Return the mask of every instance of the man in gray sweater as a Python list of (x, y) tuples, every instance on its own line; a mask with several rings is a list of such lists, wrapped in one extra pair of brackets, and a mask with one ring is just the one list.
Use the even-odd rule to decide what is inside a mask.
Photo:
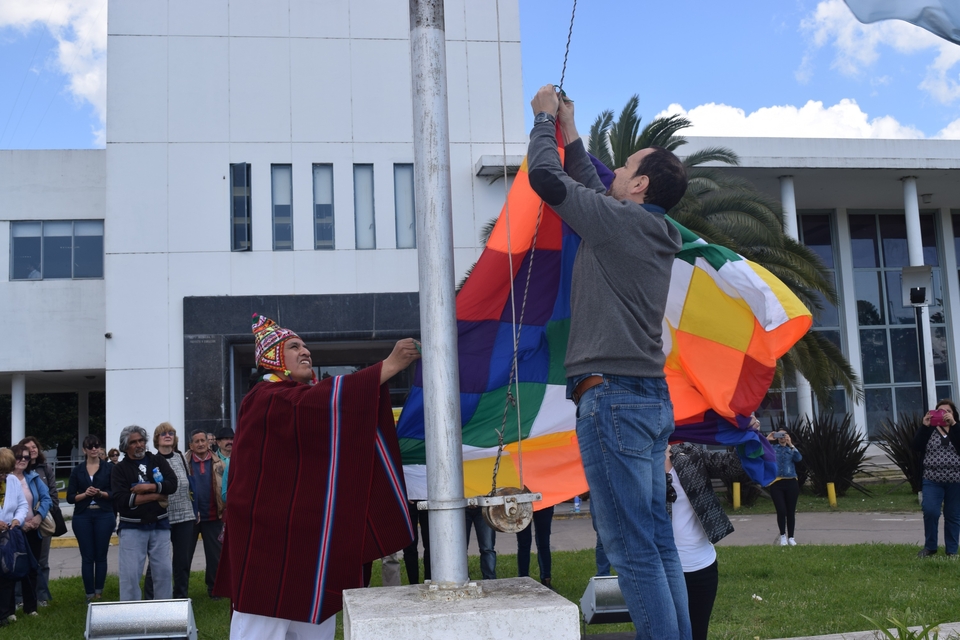
[[(681, 162), (666, 149), (650, 148), (636, 152), (616, 172), (610, 190), (605, 190), (576, 130), (572, 100), (561, 100), (552, 84), (541, 88), (531, 103), (536, 117), (527, 155), (530, 186), (581, 238), (572, 276), (570, 335), (565, 362), (569, 396), (577, 405), (577, 434), (598, 531), (608, 556), (618, 572), (620, 585), (640, 639), (690, 639), (691, 633), (685, 584), (666, 508), (666, 486), (663, 462), (670, 435), (674, 431), (673, 409), (664, 375), (664, 355), (661, 335), (673, 260), (681, 245), (680, 232), (664, 217), (686, 191), (686, 172)], [(557, 117), (565, 144), (565, 165), (561, 165), (556, 136)]]

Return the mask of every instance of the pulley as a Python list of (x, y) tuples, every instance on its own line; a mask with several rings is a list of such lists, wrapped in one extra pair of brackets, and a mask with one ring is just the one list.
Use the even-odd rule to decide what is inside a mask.
[(533, 517), (532, 501), (539, 499), (539, 494), (532, 494), (516, 487), (499, 487), (492, 497), (503, 499), (501, 504), (489, 504), (481, 507), (484, 520), (495, 530), (504, 533), (518, 533), (530, 525)]

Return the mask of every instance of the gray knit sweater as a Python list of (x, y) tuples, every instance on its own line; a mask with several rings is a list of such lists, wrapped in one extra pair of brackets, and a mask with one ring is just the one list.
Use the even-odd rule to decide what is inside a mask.
[(630, 201), (619, 201), (604, 194), (605, 190), (580, 140), (565, 146), (565, 172), (560, 163), (554, 125), (545, 123), (534, 126), (531, 133), (528, 154), (530, 184), (534, 190), (582, 239), (573, 268), (570, 333), (565, 362), (567, 377), (594, 373), (662, 379), (665, 360), (661, 339), (662, 325), (674, 256), (681, 246), (680, 232), (662, 215)]

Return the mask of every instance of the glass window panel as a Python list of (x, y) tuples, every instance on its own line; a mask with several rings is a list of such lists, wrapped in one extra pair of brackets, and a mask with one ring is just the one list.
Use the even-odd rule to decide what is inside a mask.
[(939, 326), (931, 327), (931, 337), (935, 377), (936, 381), (950, 381), (949, 348), (947, 338), (946, 327)]
[(273, 250), (293, 250), (292, 227), (292, 165), (271, 165), (273, 232)]
[(880, 274), (872, 271), (856, 271), (854, 275), (855, 283), (855, 292), (857, 299), (858, 321), (859, 326), (867, 326), (884, 324), (884, 315), (880, 295)]
[(883, 263), (885, 267), (898, 267), (909, 266), (909, 262), (906, 232), (906, 223), (904, 215), (902, 213), (895, 215), (878, 215), (882, 241)]
[(367, 164), (355, 164), (354, 169), (354, 199), (355, 211), (356, 249), (376, 249), (374, 188), (374, 174), (373, 165)]
[(800, 218), (803, 244), (817, 254), (828, 268), (834, 268), (834, 260), (832, 242), (832, 231), (829, 215), (823, 214), (814, 215), (802, 213)]
[(864, 384), (890, 383), (890, 377), (886, 330), (882, 329), (860, 330), (860, 347)]
[(333, 166), (329, 164), (314, 164), (313, 169), (314, 203), (315, 249), (335, 249), (334, 236), (333, 180)]
[(954, 396), (952, 389), (952, 385), (938, 385), (936, 388), (936, 393), (938, 400), (946, 398), (953, 398)]
[(849, 220), (851, 236), (851, 245), (853, 260), (853, 267), (858, 268), (866, 268), (879, 266), (875, 215), (850, 215)]
[(42, 273), (44, 278), (72, 278), (72, 222), (57, 221), (55, 222), (44, 222), (43, 227), (43, 262)]
[(786, 416), (788, 424), (798, 417), (799, 413), (797, 394), (796, 391), (788, 391), (785, 393), (786, 409)]
[(74, 236), (103, 236), (103, 220), (82, 220), (74, 222)]
[(815, 292), (822, 306), (822, 311), (815, 317), (814, 324), (815, 327), (839, 327), (839, 313), (837, 307), (825, 299), (819, 292)]
[(817, 411), (818, 415), (833, 415), (838, 421), (842, 421), (846, 412), (846, 395), (844, 389), (834, 389), (829, 394), (829, 400), (827, 404), (822, 404), (817, 401)]
[(42, 222), (11, 222), (11, 279), (15, 280), (24, 279), (41, 279), (41, 242)]
[(821, 336), (827, 339), (834, 344), (837, 348), (842, 350), (841, 335), (839, 331), (835, 330), (821, 330), (817, 332)]
[(924, 264), (931, 266), (939, 266), (939, 258), (937, 250), (935, 223), (934, 214), (921, 212), (920, 221), (922, 245), (923, 246)]
[(886, 287), (886, 309), (889, 317), (888, 324), (907, 324), (916, 325), (915, 309), (912, 307), (904, 307), (902, 304), (902, 275), (901, 271), (885, 271)]
[(893, 374), (894, 382), (920, 382), (920, 372), (917, 337), (916, 328), (890, 329), (891, 356), (893, 367)]
[(414, 169), (412, 164), (394, 164), (395, 205), (396, 219), (396, 234), (397, 248), (416, 248), (416, 227), (414, 177)]
[(74, 241), (74, 259), (73, 278), (103, 278), (103, 238), (102, 234), (98, 235), (75, 236)]
[(248, 251), (252, 249), (251, 198), (250, 167), (248, 163), (230, 164), (231, 186), (231, 251)]
[(894, 418), (892, 403), (892, 395), (890, 387), (882, 389), (865, 389), (865, 395), (866, 415), (868, 438), (875, 439), (884, 419), (890, 420)]
[(922, 398), (921, 387), (902, 387), (895, 390), (896, 406), (896, 416), (903, 412), (910, 413), (925, 413), (924, 408), (925, 403)]

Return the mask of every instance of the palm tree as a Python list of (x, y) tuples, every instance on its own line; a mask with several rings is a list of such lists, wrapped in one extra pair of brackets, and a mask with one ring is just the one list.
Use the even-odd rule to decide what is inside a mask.
[[(750, 182), (716, 168), (701, 165), (714, 162), (735, 166), (740, 163), (737, 154), (724, 147), (710, 147), (692, 153), (683, 160), (688, 172), (688, 188), (680, 202), (667, 213), (708, 242), (726, 247), (763, 266), (783, 281), (816, 316), (823, 310), (823, 301), (837, 305), (838, 296), (828, 270), (816, 254), (784, 233), (782, 209), (779, 202), (760, 192)], [(654, 119), (641, 130), (638, 112), (638, 96), (634, 95), (627, 103), (615, 121), (612, 110), (603, 111), (590, 128), (588, 151), (611, 169), (624, 165), (629, 156), (643, 148), (658, 146), (674, 151), (687, 142), (678, 132), (692, 125), (690, 121), (678, 115)], [(778, 373), (774, 383), (778, 387), (784, 376), (798, 372), (809, 381), (813, 392), (822, 405), (830, 405), (832, 389), (842, 386), (860, 402), (863, 398), (862, 385), (840, 349), (817, 332), (809, 331), (778, 363)]]

